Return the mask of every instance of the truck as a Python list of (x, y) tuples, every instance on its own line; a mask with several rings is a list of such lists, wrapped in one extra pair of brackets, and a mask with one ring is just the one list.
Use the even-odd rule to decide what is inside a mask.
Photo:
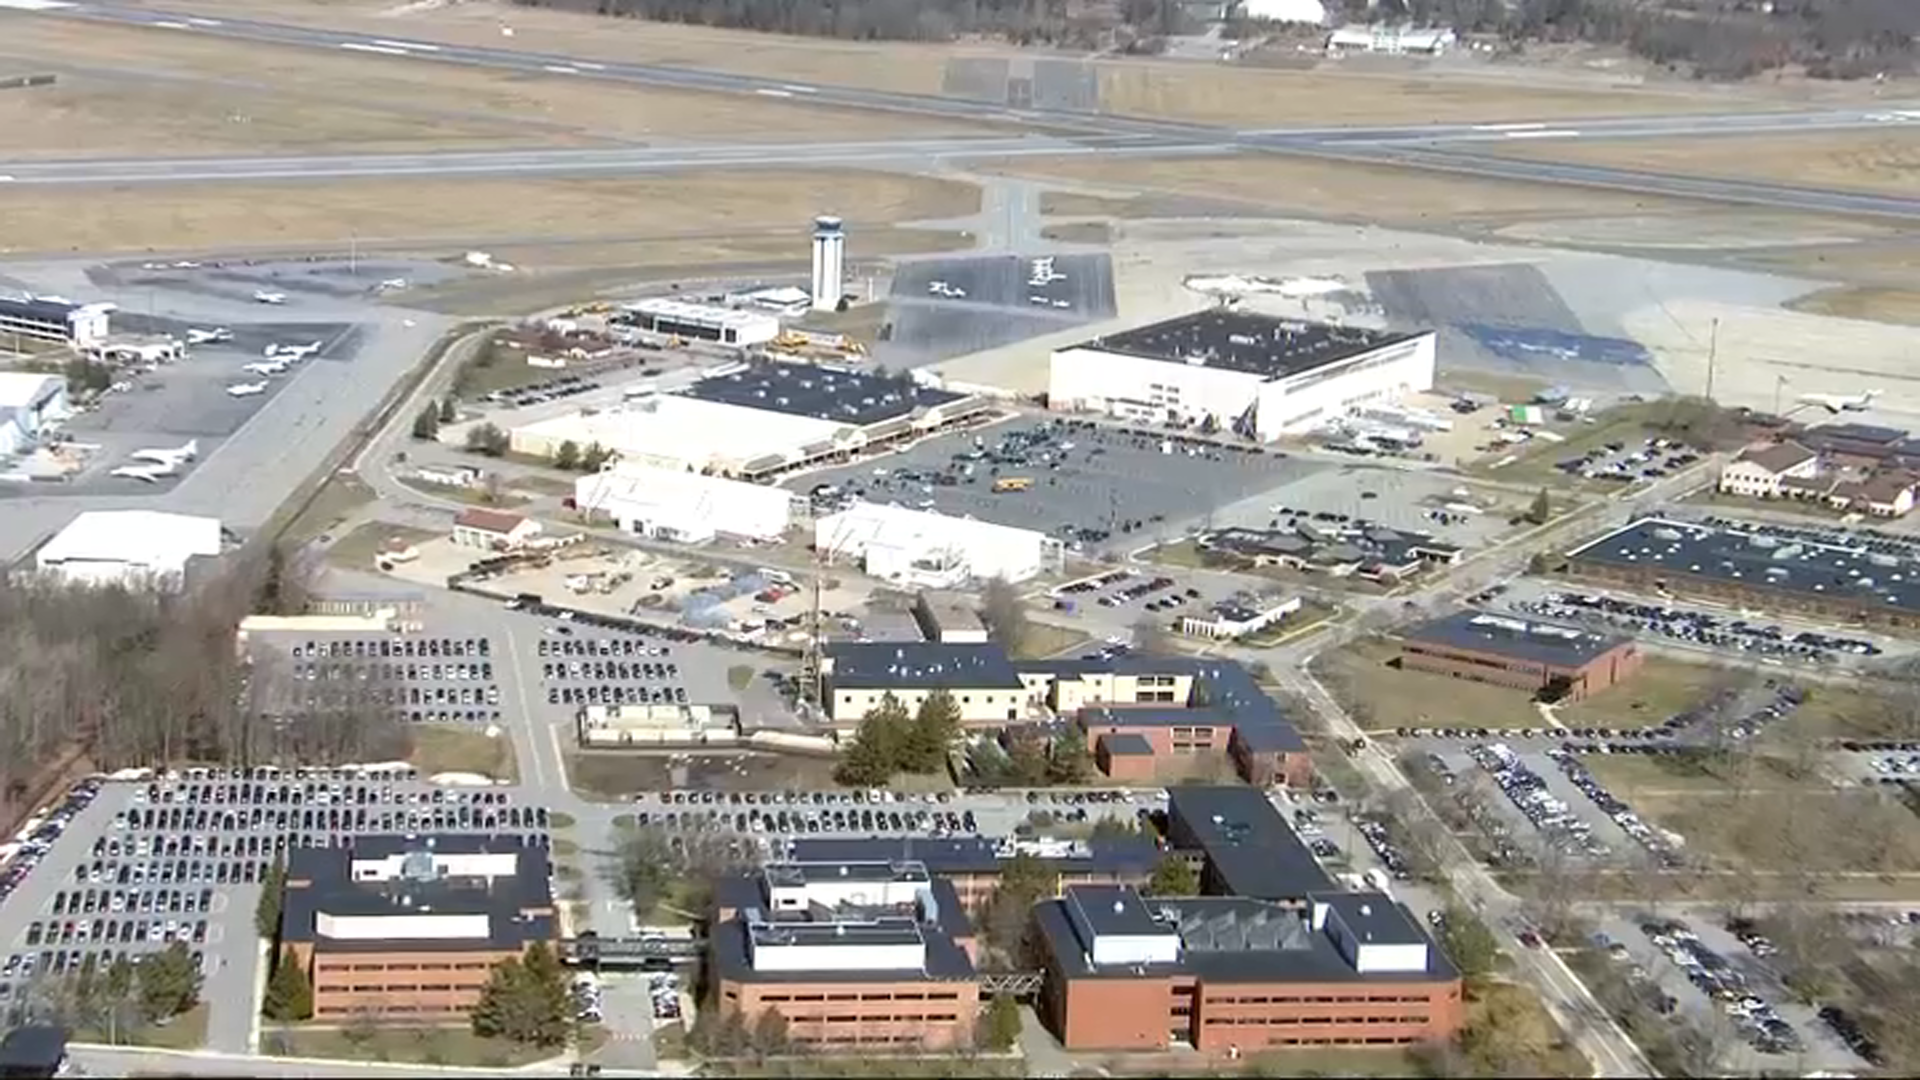
[(995, 493), (1024, 492), (1030, 489), (1033, 482), (1031, 478), (1023, 477), (1005, 477), (995, 480), (991, 489)]

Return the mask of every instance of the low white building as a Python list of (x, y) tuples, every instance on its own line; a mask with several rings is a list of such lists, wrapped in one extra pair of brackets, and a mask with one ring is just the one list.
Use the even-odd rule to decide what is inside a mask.
[(1437, 362), (1434, 332), (1392, 332), (1305, 322), (1223, 308), (1213, 308), (1060, 349), (1049, 357), (1049, 405), (1056, 410), (1098, 412), (1135, 422), (1233, 432), (1265, 441), (1314, 430), (1366, 406), (1392, 401), (1433, 388)]
[(1722, 469), (1718, 487), (1724, 493), (1753, 498), (1777, 498), (1783, 495), (1783, 485), (1790, 480), (1811, 480), (1819, 475), (1819, 456), (1813, 450), (1794, 442), (1789, 441), (1766, 446), (1746, 448)]
[(1441, 28), (1418, 28), (1407, 25), (1372, 24), (1341, 27), (1329, 35), (1325, 50), (1330, 54), (1363, 53), (1438, 56), (1458, 43), (1454, 30)]
[(874, 577), (912, 588), (952, 588), (967, 582), (999, 577), (1016, 583), (1060, 567), (1063, 554), (1061, 544), (1044, 533), (893, 505), (861, 502), (815, 521), (815, 545), (830, 558), (855, 562)]
[(58, 375), (22, 372), (0, 372), (0, 457), (29, 451), (41, 437), (61, 421), (73, 415), (66, 380)]
[(772, 341), (780, 332), (780, 321), (772, 315), (660, 298), (655, 298), (624, 305), (615, 320), (653, 334), (676, 337), (689, 341), (706, 341), (745, 349)]
[(793, 521), (794, 495), (786, 490), (687, 471), (621, 463), (605, 471), (581, 477), (575, 482), (574, 505), (583, 513), (610, 518), (621, 530), (658, 539), (692, 543), (704, 542), (719, 535), (760, 540), (777, 540), (785, 534)]
[(541, 526), (537, 521), (512, 513), (476, 507), (462, 511), (456, 518), (451, 539), (454, 545), (491, 551), (509, 551), (518, 549), (540, 534)]
[(814, 417), (754, 409), (682, 395), (648, 395), (596, 413), (563, 416), (513, 428), (509, 443), (514, 452), (549, 458), (567, 441), (582, 449), (598, 444), (628, 464), (683, 471), (708, 472), (724, 476), (756, 476), (819, 457), (858, 452), (866, 443), (859, 427)]
[(188, 564), (195, 557), (216, 557), (223, 551), (221, 523), (218, 519), (146, 510), (84, 512), (40, 548), (35, 557), (39, 570), (80, 585), (123, 585), (177, 590), (183, 585)]
[(1182, 616), (1179, 628), (1183, 634), (1217, 640), (1229, 640), (1258, 632), (1301, 610), (1304, 601), (1298, 596), (1274, 603), (1250, 604), (1227, 602), (1217, 604), (1204, 614)]
[(1321, 0), (1243, 0), (1239, 5), (1239, 14), (1246, 20), (1286, 24), (1322, 25), (1326, 22), (1327, 12)]

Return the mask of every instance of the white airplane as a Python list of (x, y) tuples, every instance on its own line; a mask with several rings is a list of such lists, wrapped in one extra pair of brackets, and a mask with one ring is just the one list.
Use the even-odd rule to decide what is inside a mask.
[(222, 327), (204, 329), (194, 328), (187, 331), (187, 340), (190, 345), (217, 343), (231, 341), (233, 336), (229, 329)]
[(282, 358), (292, 362), (297, 362), (318, 352), (323, 347), (321, 342), (315, 341), (297, 345), (269, 344), (264, 351), (264, 356)]
[(1840, 395), (1815, 393), (1803, 395), (1797, 400), (1802, 404), (1819, 406), (1832, 413), (1864, 411), (1870, 407), (1873, 400), (1882, 393), (1878, 390), (1870, 390), (1858, 395)]
[(287, 370), (289, 362), (286, 358), (269, 361), (263, 361), (251, 362), (243, 365), (243, 369), (250, 373), (262, 376), (271, 376), (281, 374)]
[(380, 282), (378, 288), (381, 290), (399, 290), (407, 288), (409, 283), (407, 279), (403, 278), (390, 278)]
[(274, 305), (285, 304), (287, 296), (282, 292), (267, 290), (257, 290), (252, 295), (252, 299), (260, 303)]
[(171, 464), (156, 464), (152, 465), (131, 465), (116, 467), (108, 474), (113, 477), (135, 479), (150, 483), (156, 483), (161, 479), (175, 475), (177, 467)]
[(269, 383), (264, 381), (256, 383), (242, 383), (229, 385), (225, 390), (230, 396), (241, 397), (263, 394), (268, 388)]
[(175, 449), (142, 449), (133, 451), (129, 456), (130, 461), (171, 467), (196, 460), (198, 453), (197, 438)]

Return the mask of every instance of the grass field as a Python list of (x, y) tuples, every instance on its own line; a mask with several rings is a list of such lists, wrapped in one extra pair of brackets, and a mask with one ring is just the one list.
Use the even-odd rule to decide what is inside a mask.
[(511, 741), (504, 736), (490, 738), (482, 731), (469, 728), (434, 725), (415, 725), (410, 730), (414, 747), (408, 759), (425, 775), (454, 772), (479, 774), (499, 780), (516, 781), (519, 775)]
[(1660, 724), (1675, 714), (1698, 704), (1707, 696), (1719, 674), (1712, 668), (1659, 656), (1647, 656), (1641, 670), (1625, 683), (1608, 689), (1581, 702), (1556, 709), (1555, 713), (1565, 725), (1575, 727), (1633, 728)]
[[(804, 38), (605, 18), (479, 2), (449, 4), (398, 16), (382, 16), (391, 0), (246, 0), (182, 0), (174, 9), (369, 31), (408, 39), (502, 46), (501, 26), (513, 27), (512, 47), (587, 58), (650, 62), (798, 81), (939, 95), (947, 61), (956, 57), (1040, 57), (1041, 51), (1017, 51), (997, 44), (931, 45)], [(1293, 123), (1410, 123), (1738, 109), (1762, 96), (1705, 95), (1684, 89), (1654, 91), (1606, 86), (1588, 90), (1491, 78), (1380, 75), (1333, 70), (1297, 71), (1168, 61), (1104, 60), (1096, 64), (1102, 103), (1108, 111), (1228, 124)]]
[[(275, 1056), (503, 1069), (514, 1068), (555, 1056), (554, 1050), (477, 1036), (465, 1026), (427, 1027), (374, 1026), (364, 1031), (302, 1027), (284, 1027), (264, 1029), (261, 1039), (262, 1053)], [(589, 1048), (605, 1039), (598, 1029), (589, 1029), (592, 1036), (584, 1041)]]
[(1043, 239), (1067, 243), (1106, 245), (1113, 240), (1113, 227), (1106, 222), (1084, 221), (1047, 225), (1042, 227), (1041, 234)]
[[(563, 75), (530, 75), (310, 48), (234, 43), (196, 34), (9, 16), (0, 58), (32, 59), (37, 70), (62, 69), (60, 86), (0, 94), (0, 151), (67, 155), (208, 152), (243, 148), (301, 150), (321, 148), (413, 150), (481, 145), (579, 145), (669, 137), (729, 141), (986, 133), (989, 128), (960, 122), (820, 108), (764, 96), (709, 94), (591, 82)], [(269, 17), (250, 5), (249, 18)]]
[(362, 570), (370, 569), (383, 544), (390, 539), (400, 539), (416, 544), (442, 535), (425, 529), (379, 522), (364, 522), (348, 532), (327, 548), (327, 559), (335, 565)]
[(208, 1006), (203, 1002), (161, 1024), (141, 1024), (131, 1030), (109, 1031), (83, 1028), (72, 1033), (73, 1040), (180, 1051), (198, 1050), (204, 1047), (207, 1038)]
[(1813, 187), (1911, 195), (1920, 191), (1920, 133), (1897, 125), (1875, 130), (1717, 137), (1708, 144), (1712, 151), (1703, 153), (1700, 139), (1597, 140), (1588, 141), (1526, 140), (1498, 143), (1495, 150), (1504, 157), (1613, 166), (1666, 173), (1778, 182)]
[[(424, 247), (489, 238), (710, 233), (726, 229), (766, 229), (804, 221), (820, 207), (842, 207), (855, 236), (860, 226), (965, 215), (979, 207), (978, 188), (954, 181), (844, 170), (774, 172), (701, 172), (616, 179), (557, 179), (476, 178), (442, 182), (380, 179), (263, 184), (10, 189), (0, 193), (0, 214), (10, 222), (8, 244), (14, 251), (127, 251), (196, 249), (216, 240), (225, 248), (248, 245), (336, 246), (350, 227), (361, 240), (412, 243)], [(788, 247), (804, 251), (804, 233), (795, 232)]]

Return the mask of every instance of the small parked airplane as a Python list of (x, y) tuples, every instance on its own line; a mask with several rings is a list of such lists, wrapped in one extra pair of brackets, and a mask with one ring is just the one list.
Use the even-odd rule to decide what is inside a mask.
[(1870, 390), (1858, 395), (1838, 395), (1817, 393), (1802, 395), (1798, 400), (1803, 404), (1820, 406), (1832, 413), (1864, 411), (1870, 407), (1873, 400), (1882, 392), (1878, 390)]
[(163, 478), (174, 476), (177, 472), (177, 466), (170, 464), (134, 465), (119, 466), (111, 470), (109, 475), (114, 477), (135, 479), (154, 484)]
[(312, 341), (304, 344), (292, 345), (273, 343), (265, 347), (264, 355), (268, 357), (278, 357), (295, 363), (317, 353), (322, 347), (322, 342)]
[(257, 290), (252, 295), (253, 300), (260, 303), (274, 305), (285, 304), (287, 297), (283, 292), (268, 290)]
[(171, 467), (196, 460), (198, 453), (197, 438), (175, 449), (142, 449), (133, 451), (129, 456), (130, 461)]
[(271, 376), (284, 373), (288, 368), (290, 362), (283, 358), (270, 361), (251, 362), (243, 365), (243, 369), (250, 373), (262, 376)]
[(231, 341), (233, 336), (231, 330), (223, 327), (207, 328), (208, 329), (190, 328), (187, 333), (188, 344), (193, 345), (216, 343)]
[(264, 381), (256, 383), (243, 383), (229, 385), (225, 390), (230, 396), (241, 397), (263, 394), (268, 388), (269, 384)]

